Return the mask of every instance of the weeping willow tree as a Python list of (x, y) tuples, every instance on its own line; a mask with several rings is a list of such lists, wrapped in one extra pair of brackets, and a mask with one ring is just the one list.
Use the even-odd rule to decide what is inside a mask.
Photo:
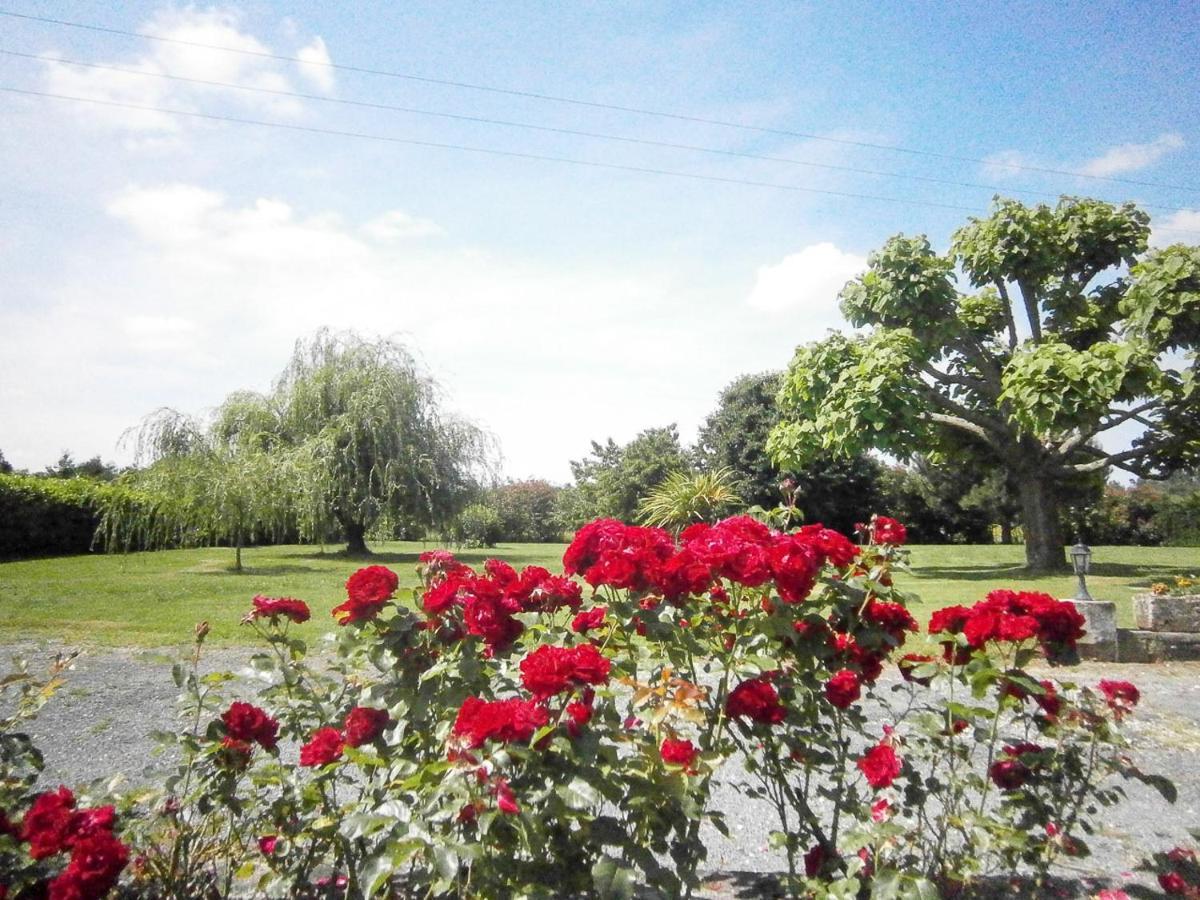
[(298, 342), (290, 363), (275, 385), (269, 401), (278, 422), (277, 440), (290, 451), (300, 493), (298, 508), (302, 529), (311, 533), (326, 533), (334, 527), (345, 537), (347, 553), (367, 554), (366, 533), (382, 516), (409, 529), (443, 525), (451, 519), (493, 456), (490, 440), (480, 429), (443, 412), (438, 385), (421, 373), (409, 351), (392, 340), (368, 340), (350, 333), (322, 331), (310, 340)]
[[(294, 521), (295, 491), (288, 454), (273, 441), (270, 417), (239, 422), (238, 413), (255, 405), (253, 395), (235, 394), (219, 409), (210, 425), (171, 409), (162, 409), (148, 417), (133, 435), (139, 468), (125, 478), (145, 497), (155, 498), (152, 503), (109, 505), (103, 511), (101, 527), (117, 544), (129, 544), (129, 536), (140, 535), (143, 546), (229, 544), (234, 550), (234, 571), (243, 572), (242, 552), (247, 543), (262, 538), (278, 539)], [(264, 400), (258, 407), (268, 409)]]

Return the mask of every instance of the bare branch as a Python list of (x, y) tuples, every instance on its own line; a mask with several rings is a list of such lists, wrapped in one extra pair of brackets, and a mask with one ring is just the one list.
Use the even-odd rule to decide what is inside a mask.
[(1160, 444), (1156, 443), (1112, 454), (1107, 454), (1095, 448), (1081, 448), (1101, 454), (1096, 459), (1089, 462), (1065, 466), (1063, 468), (1071, 472), (1084, 473), (1098, 470), (1110, 465), (1129, 470), (1128, 467), (1121, 464), (1146, 456), (1158, 448)]
[(986, 384), (981, 380), (964, 375), (941, 371), (928, 363), (922, 363), (919, 367), (921, 372), (928, 375), (936, 381), (947, 384), (955, 384), (975, 390), (986, 390)]
[(1160, 405), (1160, 401), (1156, 399), (1145, 403), (1137, 407), (1115, 413), (1109, 418), (1101, 421), (1092, 429), (1085, 431), (1076, 431), (1073, 435), (1062, 442), (1054, 452), (1057, 457), (1064, 457), (1081, 445), (1099, 434), (1127, 421), (1134, 420), (1149, 427), (1155, 427), (1154, 423), (1141, 417), (1141, 413), (1148, 411)]
[(1018, 280), (1018, 285), (1020, 289), (1032, 336), (1036, 343), (1041, 343), (1042, 339), (1041, 316), (1037, 292), (1034, 286), (1025, 280)]
[(990, 445), (994, 444), (994, 436), (986, 429), (979, 425), (958, 416), (939, 413), (927, 413), (923, 416), (930, 421), (949, 426), (968, 432), (978, 437)]

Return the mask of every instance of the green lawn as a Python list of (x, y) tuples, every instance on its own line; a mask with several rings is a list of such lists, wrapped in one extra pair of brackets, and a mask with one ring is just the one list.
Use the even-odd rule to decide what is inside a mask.
[[(247, 571), (239, 576), (231, 572), (232, 550), (202, 549), (106, 556), (96, 554), (0, 564), (0, 641), (55, 639), (69, 642), (124, 646), (176, 646), (188, 643), (195, 622), (209, 620), (214, 643), (227, 644), (250, 641), (251, 636), (237, 624), (256, 593), (304, 598), (313, 609), (314, 619), (301, 629), (313, 639), (333, 626), (329, 610), (344, 599), (343, 582), (363, 562), (302, 545), (251, 549), (245, 553)], [(913, 611), (922, 622), (932, 609), (954, 603), (973, 603), (996, 586), (1045, 591), (1059, 597), (1074, 596), (1074, 576), (1031, 577), (1022, 572), (1023, 549), (1015, 546), (913, 546), (912, 553), (913, 576), (901, 580), (898, 585), (922, 598)], [(1200, 548), (1095, 547), (1089, 586), (1094, 597), (1118, 601), (1119, 624), (1131, 624), (1130, 595), (1162, 576), (1200, 572)], [(458, 554), (463, 561), (476, 566), (492, 555), (517, 565), (537, 564), (559, 570), (563, 544), (518, 544)], [(375, 562), (393, 567), (407, 588), (416, 584), (414, 567), (418, 553), (434, 545), (392, 542), (376, 546)]]

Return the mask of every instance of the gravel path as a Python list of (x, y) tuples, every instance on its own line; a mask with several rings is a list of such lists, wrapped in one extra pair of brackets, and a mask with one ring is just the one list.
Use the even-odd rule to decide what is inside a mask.
[[(1065, 895), (1087, 893), (1080, 879), (1099, 878), (1105, 885), (1148, 888), (1152, 883), (1133, 869), (1150, 852), (1188, 841), (1187, 828), (1200, 826), (1200, 664), (1110, 665), (1091, 663), (1075, 668), (1069, 678), (1085, 684), (1105, 677), (1129, 679), (1142, 690), (1142, 704), (1128, 726), (1136, 762), (1144, 771), (1166, 774), (1178, 785), (1179, 801), (1170, 807), (1152, 790), (1134, 782), (1126, 785), (1128, 800), (1109, 813), (1101, 835), (1090, 841), (1094, 855), (1059, 873), (1072, 881), (1063, 888)], [(46, 759), (45, 784), (76, 784), (118, 773), (137, 783), (163, 770), (169, 763), (152, 755), (153, 744), (146, 736), (153, 730), (174, 730), (175, 687), (170, 677), (171, 656), (153, 650), (88, 650), (78, 658), (61, 692), (44, 708), (31, 730)], [(771, 891), (758, 874), (781, 870), (782, 859), (767, 847), (767, 836), (774, 826), (771, 809), (740, 795), (732, 784), (735, 773), (717, 787), (716, 803), (726, 814), (732, 837), (709, 833), (710, 896), (761, 896)], [(207, 650), (205, 670), (241, 670), (249, 656), (248, 648)], [(25, 656), (34, 668), (60, 648), (46, 645), (0, 646), (0, 654)]]

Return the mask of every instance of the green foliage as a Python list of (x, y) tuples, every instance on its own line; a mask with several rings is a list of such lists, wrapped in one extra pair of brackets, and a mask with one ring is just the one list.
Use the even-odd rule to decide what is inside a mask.
[[(115, 465), (103, 462), (99, 455), (93, 457), (82, 462), (77, 462), (69, 452), (64, 451), (55, 465), (47, 468), (44, 473), (47, 477), (64, 478), (86, 477), (106, 481), (113, 481), (119, 475), (119, 471)], [(3, 464), (0, 462), (0, 471), (3, 471)]]
[(575, 482), (573, 487), (563, 492), (560, 507), (566, 525), (572, 529), (592, 519), (606, 517), (631, 522), (637, 514), (639, 501), (673, 472), (689, 470), (690, 466), (680, 443), (676, 425), (645, 430), (624, 446), (617, 445), (610, 437), (604, 445), (593, 441), (591, 456), (570, 463)]
[[(0, 558), (20, 558), (34, 556), (86, 553), (99, 543), (111, 549), (139, 549), (160, 544), (158, 531), (164, 526), (156, 512), (160, 499), (123, 483), (110, 483), (82, 477), (63, 478), (0, 473)], [(105, 511), (119, 506), (129, 509), (142, 525), (126, 529), (110, 528), (103, 521)]]
[(503, 535), (503, 521), (495, 508), (485, 503), (474, 503), (464, 508), (455, 521), (451, 534), (455, 542), (466, 547), (494, 547)]
[(730, 468), (721, 468), (713, 471), (697, 473), (673, 472), (640, 501), (638, 510), (639, 520), (644, 524), (669, 530), (678, 533), (691, 524), (699, 522), (713, 522), (734, 511), (742, 502), (736, 490), (734, 474)]
[(485, 494), (485, 502), (495, 510), (500, 520), (500, 534), (498, 540), (508, 543), (544, 543), (560, 541), (566, 529), (559, 515), (558, 500), (560, 489), (543, 480), (533, 479), (524, 481), (510, 482), (490, 488)]
[(723, 389), (719, 397), (717, 407), (706, 419), (699, 432), (693, 454), (699, 469), (707, 471), (725, 468), (732, 472), (736, 491), (748, 506), (771, 507), (781, 500), (780, 484), (783, 477), (766, 452), (767, 437), (778, 419), (775, 403), (781, 380), (781, 372), (741, 376)]
[[(311, 341), (298, 343), (290, 363), (264, 404), (275, 415), (269, 442), (285, 448), (294, 456), (303, 491), (301, 524), (307, 532), (317, 532), (337, 522), (354, 542), (386, 509), (394, 519), (428, 527), (444, 524), (453, 516), (490, 453), (486, 436), (477, 428), (444, 412), (437, 384), (419, 372), (409, 350), (391, 340), (369, 341), (355, 335), (320, 331)], [(237, 421), (267, 419), (251, 405), (239, 401), (236, 408)]]
[[(825, 453), (852, 455), (873, 447), (907, 459), (915, 452), (1001, 466), (1020, 497), (1031, 566), (1044, 568), (1064, 565), (1056, 495), (1071, 476), (1115, 466), (1142, 476), (1161, 474), (1200, 458), (1200, 427), (1192, 411), (1200, 328), (1200, 249), (1180, 245), (1147, 254), (1148, 217), (1132, 205), (1065, 197), (1054, 207), (997, 199), (990, 217), (971, 220), (955, 233), (948, 254), (936, 254), (924, 238), (894, 237), (870, 258), (868, 271), (842, 290), (842, 309), (850, 323), (871, 330), (854, 336), (837, 334), (797, 350), (779, 395), (781, 417), (767, 445), (781, 467), (796, 467)], [(1105, 451), (1096, 440), (1107, 431), (1132, 420), (1146, 429), (1129, 450)], [(1161, 354), (1171, 348), (1189, 353), (1183, 366), (1167, 366)], [(977, 293), (959, 292), (952, 273), (959, 266)]]

